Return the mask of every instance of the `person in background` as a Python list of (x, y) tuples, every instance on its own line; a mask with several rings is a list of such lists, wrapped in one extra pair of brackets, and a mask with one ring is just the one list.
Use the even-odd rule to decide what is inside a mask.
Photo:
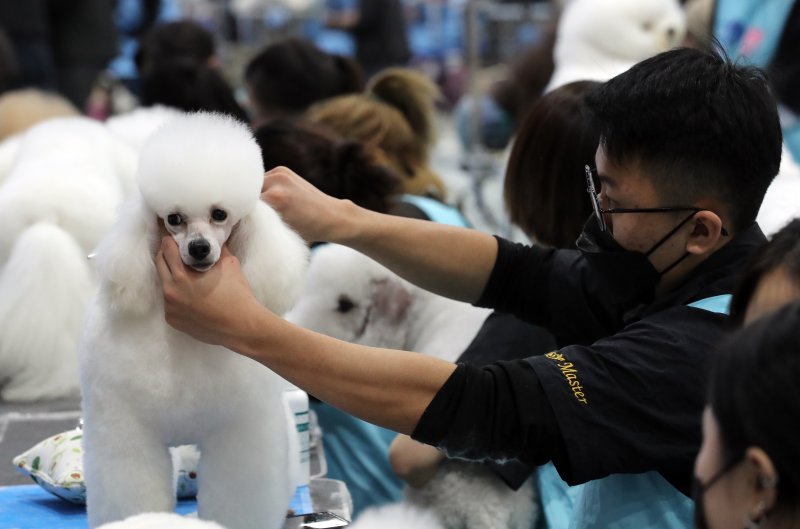
[(51, 27), (48, 12), (48, 0), (27, 0), (23, 2), (16, 0), (0, 0), (0, 29), (3, 33), (2, 44), (4, 73), (10, 73), (5, 81), (5, 88), (10, 89), (32, 87), (52, 91), (57, 89), (57, 72), (51, 44)]
[(226, 113), (244, 122), (248, 122), (248, 116), (236, 101), (231, 88), (219, 72), (219, 60), (215, 52), (215, 44), (212, 35), (198, 24), (190, 21), (179, 21), (156, 25), (142, 37), (135, 59), (140, 79), (139, 99), (142, 106), (163, 105), (187, 111), (197, 111), (201, 110)]
[(703, 441), (695, 463), (694, 474), (695, 526), (699, 529), (757, 528), (764, 529), (800, 527), (800, 457), (798, 453), (795, 425), (800, 424), (800, 354), (800, 304), (792, 303), (744, 327), (728, 339), (714, 354), (706, 407), (703, 416)]
[(743, 273), (731, 302), (731, 314), (735, 321), (746, 324), (774, 311), (781, 306), (793, 300), (800, 300), (800, 219), (794, 219), (773, 235), (769, 242), (757, 251)]
[(364, 93), (336, 97), (316, 104), (309, 109), (308, 118), (312, 121), (325, 125), (344, 137), (358, 140), (376, 149), (390, 167), (404, 177), (404, 189), (408, 195), (425, 196), (441, 200), (446, 197), (446, 189), (439, 176), (432, 171), (428, 162), (429, 151), (434, 143), (436, 135), (435, 101), (439, 98), (439, 91), (435, 84), (422, 74), (408, 69), (400, 68), (390, 68), (371, 79)]
[(348, 57), (327, 53), (319, 49), (309, 40), (298, 38), (289, 38), (268, 45), (251, 59), (245, 68), (244, 81), (250, 102), (252, 127), (256, 128), (272, 118), (300, 116), (313, 104), (335, 96), (361, 92), (364, 88), (363, 72), (358, 64)]
[(329, 12), (325, 22), (328, 27), (349, 32), (355, 41), (355, 56), (363, 68), (368, 78), (386, 68), (396, 66), (405, 66), (411, 57), (406, 30), (405, 14), (401, 0), (358, 0), (353, 8)]
[(58, 91), (73, 103), (77, 108), (84, 110), (93, 85), (98, 76), (118, 53), (118, 36), (114, 23), (115, 0), (73, 0), (71, 1), (50, 1), (48, 10), (52, 51), (56, 69)]
[(278, 118), (269, 121), (256, 129), (253, 134), (261, 149), (265, 170), (280, 166), (285, 166), (302, 175), (306, 180), (325, 193), (338, 198), (352, 200), (355, 204), (370, 210), (385, 213), (391, 212), (395, 201), (402, 189), (401, 178), (388, 168), (381, 165), (371, 150), (358, 141), (343, 139), (327, 128), (301, 119)]

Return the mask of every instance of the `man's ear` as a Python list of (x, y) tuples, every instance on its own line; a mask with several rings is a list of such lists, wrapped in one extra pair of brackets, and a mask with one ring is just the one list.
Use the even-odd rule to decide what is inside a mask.
[(697, 212), (689, 223), (690, 232), (686, 242), (686, 251), (695, 255), (707, 255), (716, 251), (723, 240), (730, 237), (722, 234), (727, 232), (723, 226), (723, 222), (720, 216), (709, 210), (702, 210)]

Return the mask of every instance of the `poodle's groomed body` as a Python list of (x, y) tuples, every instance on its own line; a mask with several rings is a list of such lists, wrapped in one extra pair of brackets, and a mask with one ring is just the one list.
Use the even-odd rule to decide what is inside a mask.
[(221, 115), (200, 113), (175, 118), (155, 133), (142, 150), (137, 176), (141, 194), (128, 203), (118, 223), (96, 250), (101, 287), (85, 322), (79, 350), (84, 417), (85, 467), (89, 523), (93, 527), (143, 512), (173, 511), (175, 505), (169, 446), (196, 443), (202, 454), (198, 475), (198, 515), (230, 529), (277, 529), (283, 524), (294, 484), (290, 470), (295, 453), (290, 450), (288, 423), (281, 397), (284, 381), (263, 366), (223, 348), (202, 343), (166, 325), (153, 259), (160, 241), (158, 223), (160, 218), (180, 247), (183, 262), (199, 271), (211, 268), (218, 258), (221, 245), (226, 242), (239, 261), (257, 299), (278, 314), (288, 309), (301, 285), (308, 252), (303, 241), (283, 224), (275, 212), (259, 200), (263, 172), (259, 148), (244, 125)]

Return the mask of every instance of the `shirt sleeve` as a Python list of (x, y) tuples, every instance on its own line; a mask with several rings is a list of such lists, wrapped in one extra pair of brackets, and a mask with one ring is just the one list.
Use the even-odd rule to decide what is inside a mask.
[(482, 367), (460, 364), (426, 409), (411, 436), (418, 441), (444, 449), (448, 456), (476, 460), (494, 459), (499, 460), (518, 458), (526, 463), (538, 465), (548, 461), (556, 447), (560, 445), (557, 424), (534, 370), (526, 360), (502, 361)]
[(563, 479), (571, 486), (618, 473), (659, 472), (680, 491), (689, 492), (693, 462), (701, 441), (700, 417), (704, 404), (708, 354), (722, 334), (724, 316), (679, 306), (631, 325), (615, 335), (588, 346), (570, 346), (546, 354), (515, 361), (500, 362), (481, 368), (460, 364), (426, 409), (413, 434), (414, 439), (443, 448), (448, 455), (474, 460), (516, 458), (535, 466), (552, 460)]
[(498, 244), (498, 254), (487, 284), (476, 305), (515, 315), (524, 321), (542, 326), (552, 333), (559, 345), (590, 344), (601, 337), (610, 335), (623, 328), (627, 312), (650, 300), (650, 293), (635, 282), (621, 280), (612, 285), (595, 273), (580, 251), (528, 246), (496, 237)]

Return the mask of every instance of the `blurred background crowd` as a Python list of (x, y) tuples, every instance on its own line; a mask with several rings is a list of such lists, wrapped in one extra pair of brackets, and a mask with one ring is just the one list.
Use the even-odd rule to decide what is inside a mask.
[[(508, 221), (501, 201), (502, 174), (510, 141), (526, 112), (544, 92), (576, 80), (604, 81), (642, 59), (678, 45), (709, 46), (714, 38), (732, 55), (746, 57), (771, 70), (787, 126), (787, 147), (800, 143), (791, 137), (799, 108), (797, 54), (800, 17), (793, 1), (769, 2), (694, 0), (601, 0), (472, 1), (468, 0), (72, 0), (1, 0), (0, 5), (0, 92), (31, 88), (62, 96), (30, 103), (37, 108), (0, 115), (0, 140), (37, 120), (40, 113), (76, 112), (101, 120), (142, 107), (160, 105), (187, 110), (218, 110), (258, 126), (273, 118), (300, 115), (315, 102), (342, 94), (362, 92), (370, 78), (389, 67), (405, 67), (422, 75), (435, 85), (428, 94), (435, 105), (435, 124), (423, 148), (435, 177), (432, 186), (415, 190), (460, 207), (471, 225), (525, 241), (525, 236)], [(338, 132), (351, 137), (351, 124), (340, 124)], [(366, 89), (370, 98), (381, 97)], [(328, 127), (334, 118), (322, 119)]]

